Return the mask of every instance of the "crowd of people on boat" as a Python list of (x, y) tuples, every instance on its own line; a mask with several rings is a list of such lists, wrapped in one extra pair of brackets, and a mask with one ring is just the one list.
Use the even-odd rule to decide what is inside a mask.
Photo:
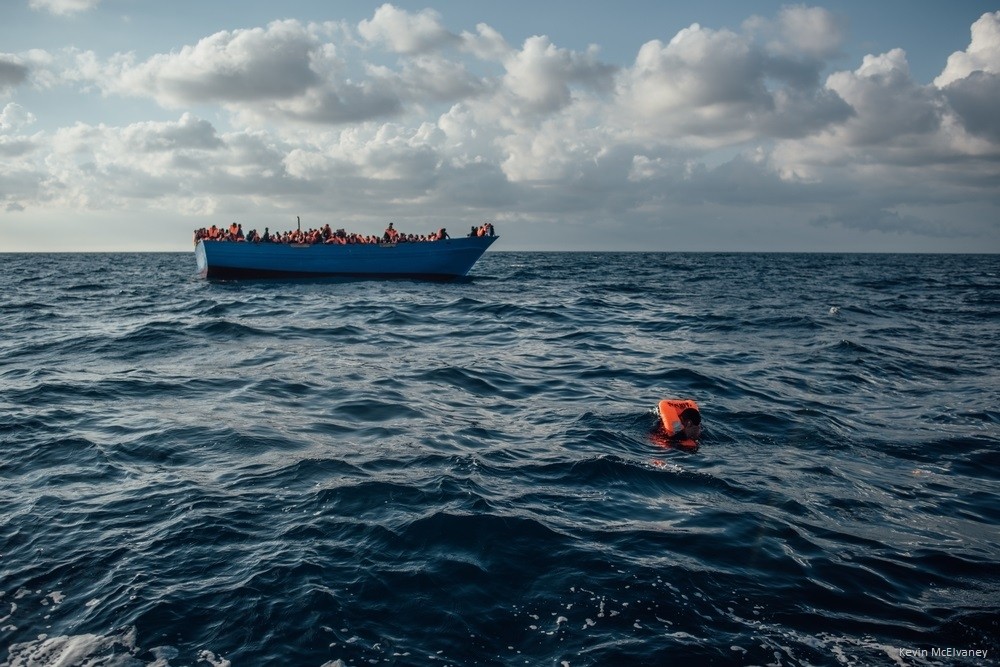
[[(194, 243), (203, 240), (261, 243), (306, 244), (375, 244), (386, 243), (390, 244), (437, 241), (451, 238), (444, 227), (435, 232), (421, 235), (402, 233), (395, 229), (391, 221), (382, 236), (349, 233), (342, 229), (332, 230), (328, 223), (319, 229), (310, 229), (306, 231), (299, 229), (272, 234), (267, 227), (261, 235), (255, 229), (245, 233), (240, 223), (233, 222), (228, 228), (213, 226), (194, 230)], [(472, 226), (468, 237), (495, 236), (495, 231), (492, 223), (487, 222), (479, 226)]]

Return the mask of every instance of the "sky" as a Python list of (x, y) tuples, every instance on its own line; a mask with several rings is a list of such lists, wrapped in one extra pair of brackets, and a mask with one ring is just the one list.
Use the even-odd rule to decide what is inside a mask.
[(247, 229), (333, 226), (364, 234), (381, 233), (389, 221), (405, 232), (426, 233), (445, 226), (453, 236), (489, 220), (501, 237), (496, 250), (597, 250), (803, 252), (1000, 252), (1000, 8), (984, 2), (871, 0), (799, 4), (719, 0), (710, 2), (509, 0), (502, 3), (443, 0), (376, 2), (309, 0), (0, 0), (0, 251), (190, 251), (193, 229), (238, 221)]

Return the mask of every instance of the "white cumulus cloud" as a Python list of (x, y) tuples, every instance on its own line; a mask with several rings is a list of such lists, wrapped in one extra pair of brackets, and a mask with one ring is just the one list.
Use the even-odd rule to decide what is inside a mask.
[(68, 15), (86, 11), (92, 9), (100, 4), (101, 0), (29, 0), (29, 7), (34, 10), (39, 11), (47, 11), (53, 14), (60, 15)]
[(298, 21), (288, 20), (274, 22), (263, 28), (218, 32), (174, 53), (158, 55), (136, 65), (124, 64), (114, 85), (120, 92), (150, 95), (166, 107), (181, 107), (193, 103), (218, 102), (224, 103), (295, 98), (317, 85), (321, 81), (313, 62), (328, 56), (321, 48), (316, 36)]
[(369, 42), (386, 45), (393, 52), (404, 54), (416, 54), (438, 49), (459, 42), (459, 37), (451, 33), (442, 25), (440, 15), (434, 10), (426, 9), (416, 13), (411, 13), (388, 4), (384, 4), (376, 10), (372, 20), (363, 20), (359, 23), (358, 32)]
[(860, 67), (852, 72), (838, 72), (828, 78), (827, 87), (835, 92), (855, 110), (856, 114), (845, 122), (838, 134), (846, 144), (852, 146), (884, 143), (913, 135), (932, 134), (939, 128), (943, 111), (942, 98), (933, 87), (920, 85), (912, 79), (905, 52), (899, 48), (884, 54), (865, 56)]
[(984, 14), (971, 28), (971, 41), (967, 50), (951, 54), (943, 73), (935, 79), (935, 85), (942, 89), (956, 115), (960, 118), (964, 128), (971, 134), (1000, 143), (1000, 41), (1000, 12)]
[(506, 71), (504, 83), (509, 91), (527, 103), (527, 107), (533, 110), (546, 112), (557, 110), (571, 102), (571, 86), (577, 84), (589, 88), (610, 89), (615, 68), (599, 61), (597, 48), (592, 48), (584, 53), (558, 48), (545, 36), (535, 36), (526, 40), (521, 51), (511, 55), (505, 63)]
[[(847, 24), (823, 8), (793, 6), (729, 27), (694, 24), (636, 45), (633, 62), (608, 63), (597, 46), (574, 50), (541, 33), (514, 43), (486, 23), (453, 33), (433, 10), (409, 11), (385, 4), (359, 24), (313, 24), (291, 19), (211, 34), (159, 53), (98, 55), (97, 50), (0, 54), (0, 90), (14, 97), (30, 85), (33, 96), (70, 88), (82, 95), (136, 96), (173, 110), (169, 119), (82, 123), (25, 136), (33, 116), (19, 104), (0, 105), (0, 206), (13, 210), (55, 207), (83, 210), (157, 210), (199, 215), (245, 211), (285, 219), (291, 210), (318, 221), (335, 202), (341, 227), (372, 223), (371, 233), (402, 214), (429, 229), (485, 217), (522, 224), (520, 237), (536, 239), (528, 222), (568, 232), (618, 224), (609, 244), (626, 237), (636, 249), (661, 242), (664, 220), (698, 219), (719, 235), (758, 238), (747, 221), (770, 221), (775, 211), (825, 230), (841, 228), (941, 239), (941, 230), (996, 230), (996, 186), (1000, 179), (1000, 63), (997, 38), (1000, 13), (986, 14), (973, 25), (969, 48), (952, 56), (933, 86), (916, 82), (901, 48), (873, 54), (831, 73), (831, 65), (842, 57)], [(960, 207), (971, 222), (944, 228), (938, 223)], [(552, 244), (567, 236), (552, 231)], [(32, 96), (31, 111), (43, 116)]]
[(715, 30), (695, 24), (680, 31), (668, 42), (653, 40), (642, 45), (633, 65), (617, 78), (619, 111), (614, 116), (632, 124), (635, 132), (662, 140), (673, 138), (708, 146), (745, 141), (757, 136), (802, 136), (846, 119), (852, 111), (835, 90), (821, 87), (817, 81), (818, 61), (796, 61), (784, 55), (777, 57), (748, 33), (742, 34), (727, 30)]
[(0, 113), (0, 131), (5, 132), (10, 132), (19, 130), (33, 123), (37, 120), (35, 116), (16, 103), (8, 103)]
[(829, 58), (839, 53), (846, 38), (846, 23), (843, 18), (824, 8), (798, 5), (782, 7), (774, 20), (755, 16), (745, 22), (744, 27), (750, 32), (760, 36), (769, 51), (797, 57)]
[(956, 52), (949, 57), (943, 72), (933, 81), (936, 86), (943, 87), (978, 71), (994, 74), (1000, 74), (1000, 11), (985, 14), (972, 25), (970, 46), (964, 51)]

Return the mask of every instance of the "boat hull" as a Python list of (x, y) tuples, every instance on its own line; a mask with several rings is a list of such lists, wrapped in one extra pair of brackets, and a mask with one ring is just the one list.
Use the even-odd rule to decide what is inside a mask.
[(352, 277), (361, 278), (403, 278), (437, 280), (451, 280), (466, 276), (474, 264), (498, 237), (465, 237), (438, 241), (391, 244), (302, 244), (258, 243), (200, 240), (195, 247), (197, 266), (202, 277), (217, 279), (262, 278)]

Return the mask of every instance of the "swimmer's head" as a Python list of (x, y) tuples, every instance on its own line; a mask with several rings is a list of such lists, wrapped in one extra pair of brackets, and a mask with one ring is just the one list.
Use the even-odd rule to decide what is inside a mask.
[(694, 408), (687, 408), (680, 413), (679, 418), (683, 426), (693, 425), (700, 426), (701, 422), (701, 416), (699, 411)]
[(679, 418), (685, 434), (689, 439), (696, 440), (700, 438), (701, 432), (701, 416), (699, 411), (694, 408), (687, 408), (680, 413)]

